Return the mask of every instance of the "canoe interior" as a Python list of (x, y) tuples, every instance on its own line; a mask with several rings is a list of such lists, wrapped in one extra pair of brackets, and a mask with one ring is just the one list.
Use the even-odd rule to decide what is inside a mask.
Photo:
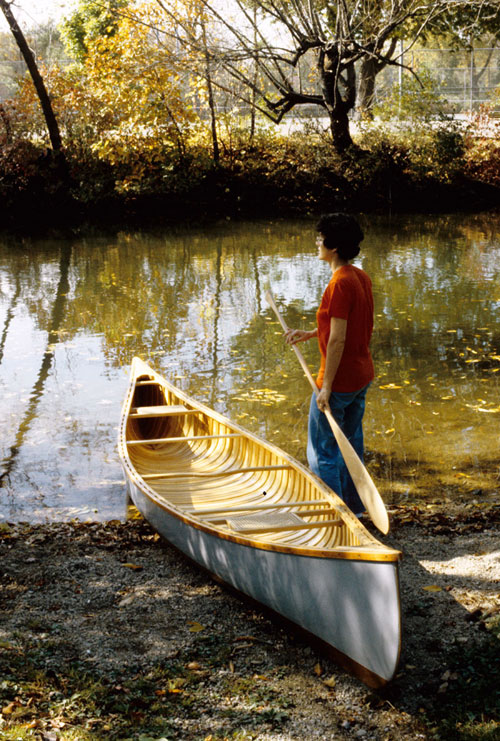
[(124, 443), (131, 466), (154, 493), (156, 499), (185, 516), (228, 537), (235, 536), (245, 539), (252, 545), (264, 544), (319, 551), (317, 555), (348, 547), (384, 548), (360, 523), (340, 499), (302, 466), (273, 445), (264, 442), (223, 417), (198, 404), (152, 372), (137, 375), (130, 390), (124, 430)]

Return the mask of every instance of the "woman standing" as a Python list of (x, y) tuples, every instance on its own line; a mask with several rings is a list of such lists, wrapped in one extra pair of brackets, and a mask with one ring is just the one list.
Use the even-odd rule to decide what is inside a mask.
[(319, 258), (330, 266), (332, 276), (323, 296), (317, 315), (317, 328), (311, 331), (288, 329), (285, 340), (292, 345), (318, 336), (321, 362), (316, 382), (320, 391), (312, 396), (309, 415), (307, 457), (310, 469), (338, 494), (356, 515), (360, 515), (364, 508), (347, 469), (324, 411), (328, 404), (336, 421), (359, 456), (363, 461), (363, 436), (362, 423), (367, 389), (374, 376), (374, 369), (369, 347), (373, 326), (373, 298), (370, 278), (364, 271), (349, 262), (359, 254), (363, 233), (356, 219), (349, 214), (333, 213), (321, 217), (317, 225)]

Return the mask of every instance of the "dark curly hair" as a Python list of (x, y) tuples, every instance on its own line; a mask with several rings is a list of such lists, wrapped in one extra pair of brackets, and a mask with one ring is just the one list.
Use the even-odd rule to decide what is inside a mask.
[(359, 246), (364, 237), (364, 233), (355, 217), (349, 214), (337, 212), (328, 214), (321, 216), (316, 226), (317, 231), (322, 235), (325, 247), (329, 249), (336, 249), (339, 256), (342, 260), (351, 260), (359, 254), (360, 250)]

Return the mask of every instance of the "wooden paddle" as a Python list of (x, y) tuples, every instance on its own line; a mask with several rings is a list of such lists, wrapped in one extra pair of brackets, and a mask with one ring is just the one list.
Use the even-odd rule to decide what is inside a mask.
[[(358, 494), (375, 526), (384, 534), (389, 533), (389, 521), (386, 509), (382, 499), (375, 485), (363, 463), (334, 418), (328, 405), (324, 413), (325, 413), (354, 484), (357, 490)], [(307, 364), (302, 354), (296, 345), (291, 345), (315, 393), (319, 392), (318, 388)], [(277, 316), (284, 331), (289, 331), (287, 326), (280, 314), (270, 290), (267, 290), (265, 298)]]

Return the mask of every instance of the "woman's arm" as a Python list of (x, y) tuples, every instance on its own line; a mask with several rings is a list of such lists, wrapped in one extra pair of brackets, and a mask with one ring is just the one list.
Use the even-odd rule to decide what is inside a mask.
[(346, 319), (331, 317), (330, 330), (326, 353), (326, 363), (322, 387), (317, 396), (317, 403), (318, 407), (322, 412), (326, 408), (331, 392), (333, 383), (338, 369), (345, 345), (347, 323)]

